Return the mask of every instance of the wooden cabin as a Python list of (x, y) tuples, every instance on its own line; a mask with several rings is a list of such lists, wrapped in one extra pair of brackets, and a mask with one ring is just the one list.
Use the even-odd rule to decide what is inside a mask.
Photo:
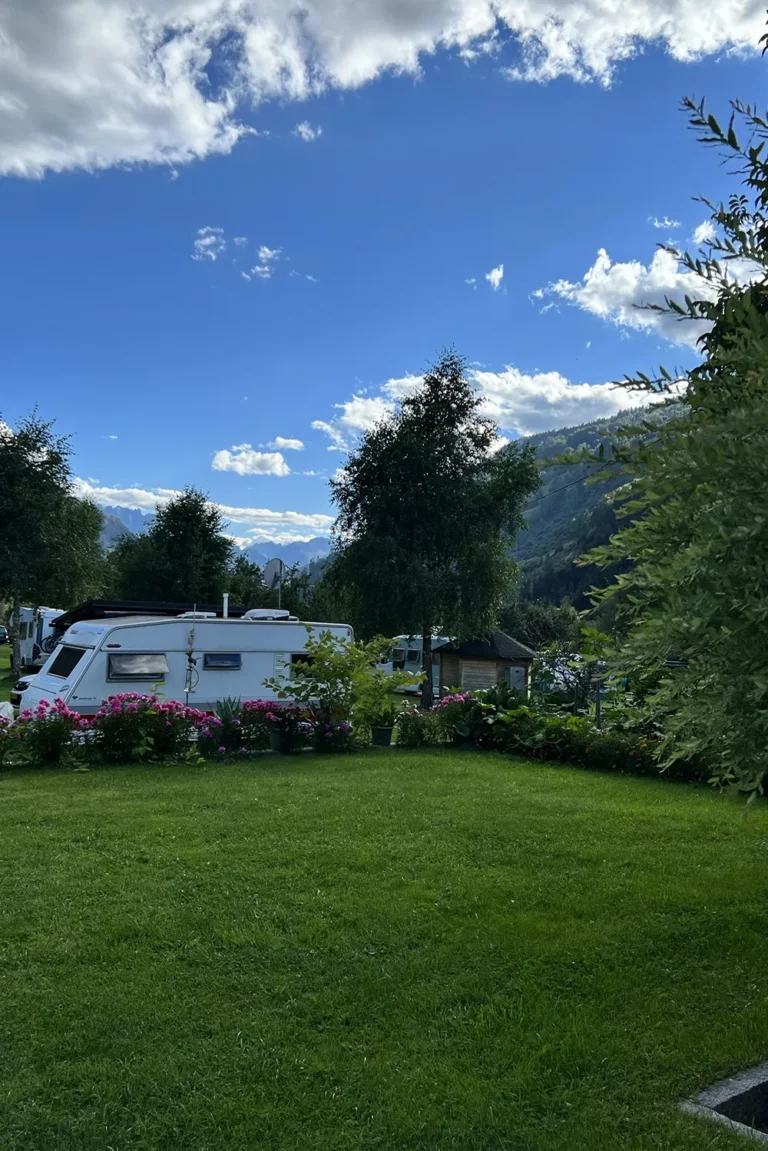
[(530, 690), (531, 668), (536, 653), (504, 632), (497, 632), (486, 639), (470, 640), (460, 643), (449, 642), (433, 649), (433, 663), (439, 667), (439, 681), (441, 695), (453, 687), (463, 691), (485, 689), (500, 684), (505, 684), (527, 694)]

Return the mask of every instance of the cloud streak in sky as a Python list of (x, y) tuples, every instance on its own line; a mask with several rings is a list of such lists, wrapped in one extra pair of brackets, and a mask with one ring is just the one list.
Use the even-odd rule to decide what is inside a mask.
[[(47, 171), (152, 163), (176, 166), (217, 153), (228, 153), (246, 134), (258, 134), (244, 119), (245, 112), (270, 100), (307, 102), (326, 89), (354, 90), (388, 72), (419, 75), (423, 61), (442, 50), (456, 53), (469, 63), (485, 56), (512, 80), (545, 82), (561, 76), (609, 84), (617, 64), (652, 44), (682, 62), (729, 49), (755, 51), (764, 25), (763, 0), (717, 0), (693, 6), (689, 0), (636, 0), (631, 4), (611, 5), (602, 0), (468, 0), (303, 0), (302, 5), (263, 0), (50, 0), (6, 0), (0, 11), (0, 173), (37, 178)], [(318, 130), (302, 120), (299, 135), (308, 141)], [(509, 43), (502, 61), (500, 43)]]

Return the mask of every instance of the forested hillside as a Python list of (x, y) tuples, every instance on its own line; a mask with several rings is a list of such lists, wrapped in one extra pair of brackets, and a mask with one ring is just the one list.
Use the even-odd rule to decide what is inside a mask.
[[(606, 496), (624, 482), (623, 477), (612, 475), (611, 469), (594, 463), (551, 466), (542, 471), (543, 486), (525, 510), (529, 528), (518, 536), (514, 554), (520, 565), (522, 594), (528, 599), (559, 603), (565, 596), (579, 608), (590, 606), (586, 595), (592, 585), (602, 586), (608, 575), (592, 567), (575, 567), (575, 560), (592, 547), (605, 542), (616, 529), (616, 515)], [(584, 448), (596, 453), (602, 443), (609, 459), (611, 442), (619, 430), (638, 416), (629, 409), (611, 418), (531, 436), (527, 441), (535, 445), (540, 461), (557, 458), (566, 452), (576, 452)], [(590, 477), (599, 477), (599, 482), (589, 482)]]

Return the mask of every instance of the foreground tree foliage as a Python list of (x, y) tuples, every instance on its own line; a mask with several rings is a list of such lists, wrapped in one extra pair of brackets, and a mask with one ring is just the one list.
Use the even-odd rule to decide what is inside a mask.
[[(425, 375), (423, 384), (366, 435), (331, 486), (339, 511), (336, 527), (337, 543), (328, 578), (366, 634), (410, 633), (423, 635), (425, 667), (431, 667), (431, 638), (434, 631), (466, 637), (486, 634), (495, 628), (516, 571), (509, 552), (516, 533), (524, 524), (522, 508), (539, 483), (533, 449), (512, 444), (494, 453), (498, 429), (479, 414), (480, 400), (465, 377), (465, 361), (450, 351)], [(432, 695), (431, 676), (426, 676), (422, 701), (429, 706)]]
[(101, 590), (104, 578), (104, 561), (99, 539), (103, 518), (96, 505), (75, 497), (70, 462), (71, 450), (68, 438), (55, 434), (53, 422), (41, 420), (34, 412), (12, 429), (0, 421), (0, 599), (8, 599), (12, 606), (10, 621), (14, 667), (19, 663), (18, 630), (18, 610), (22, 603), (35, 607), (44, 603), (64, 607)]
[[(716, 237), (698, 254), (679, 253), (682, 264), (701, 279), (704, 299), (668, 302), (667, 311), (685, 320), (706, 320), (711, 326), (699, 342), (705, 359), (680, 382), (662, 368), (656, 379), (643, 375), (625, 382), (628, 388), (653, 393), (672, 406), (673, 418), (645, 430), (652, 434), (623, 457), (629, 479), (622, 512), (632, 520), (610, 543), (589, 553), (586, 562), (632, 565), (596, 598), (616, 605), (629, 631), (617, 661), (619, 670), (648, 687), (648, 705), (664, 730), (663, 754), (667, 762), (701, 753), (712, 763), (715, 777), (752, 793), (762, 789), (768, 769), (768, 298), (768, 164), (763, 156), (768, 134), (768, 120), (737, 101), (726, 129), (700, 105), (686, 100), (690, 121), (704, 143), (719, 146), (737, 160), (748, 194), (734, 194), (726, 204), (710, 205)], [(734, 126), (740, 121), (750, 138), (741, 144)]]

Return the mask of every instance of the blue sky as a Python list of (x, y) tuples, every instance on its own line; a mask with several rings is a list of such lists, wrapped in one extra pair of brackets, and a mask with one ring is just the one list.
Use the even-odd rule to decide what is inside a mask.
[[(23, 134), (0, 113), (0, 205), (6, 228), (0, 285), (3, 331), (0, 413), (11, 425), (35, 405), (74, 440), (76, 472), (99, 501), (145, 507), (192, 482), (228, 510), (235, 536), (255, 539), (322, 534), (330, 524), (327, 479), (343, 460), (343, 449), (451, 342), (469, 359), (490, 412), (508, 437), (613, 413), (622, 401), (603, 385), (630, 370), (690, 364), (694, 334), (633, 312), (632, 305), (686, 285), (673, 261), (653, 260), (658, 241), (688, 243), (707, 213), (692, 195), (725, 196), (735, 185), (714, 154), (697, 145), (677, 107), (683, 94), (704, 95), (719, 110), (732, 95), (763, 105), (767, 67), (754, 52), (727, 52), (726, 32), (697, 60), (674, 58), (699, 45), (681, 7), (676, 41), (653, 43), (624, 60), (621, 37), (633, 28), (583, 33), (577, 59), (559, 65), (557, 45), (525, 57), (507, 25), (435, 49), (396, 75), (386, 63), (415, 49), (408, 28), (396, 43), (378, 23), (375, 54), (364, 28), (338, 61), (319, 37), (306, 76), (325, 68), (321, 79), (300, 87), (283, 40), (251, 50), (248, 98), (232, 80), (230, 48), (220, 39), (201, 69), (163, 81), (165, 95), (187, 101), (191, 83), (223, 105), (214, 135), (201, 130), (197, 104), (175, 109), (172, 127), (127, 97), (90, 38), (76, 42), (77, 77), (103, 89), (101, 120), (88, 103), (51, 103), (48, 29), (14, 22), (14, 2), (0, 32), (27, 44), (27, 64), (11, 77), (30, 124)], [(760, 7), (736, 1), (712, 7), (742, 49), (761, 32)], [(439, 21), (428, 35), (448, 37)], [(510, 79), (516, 67), (534, 78)]]

